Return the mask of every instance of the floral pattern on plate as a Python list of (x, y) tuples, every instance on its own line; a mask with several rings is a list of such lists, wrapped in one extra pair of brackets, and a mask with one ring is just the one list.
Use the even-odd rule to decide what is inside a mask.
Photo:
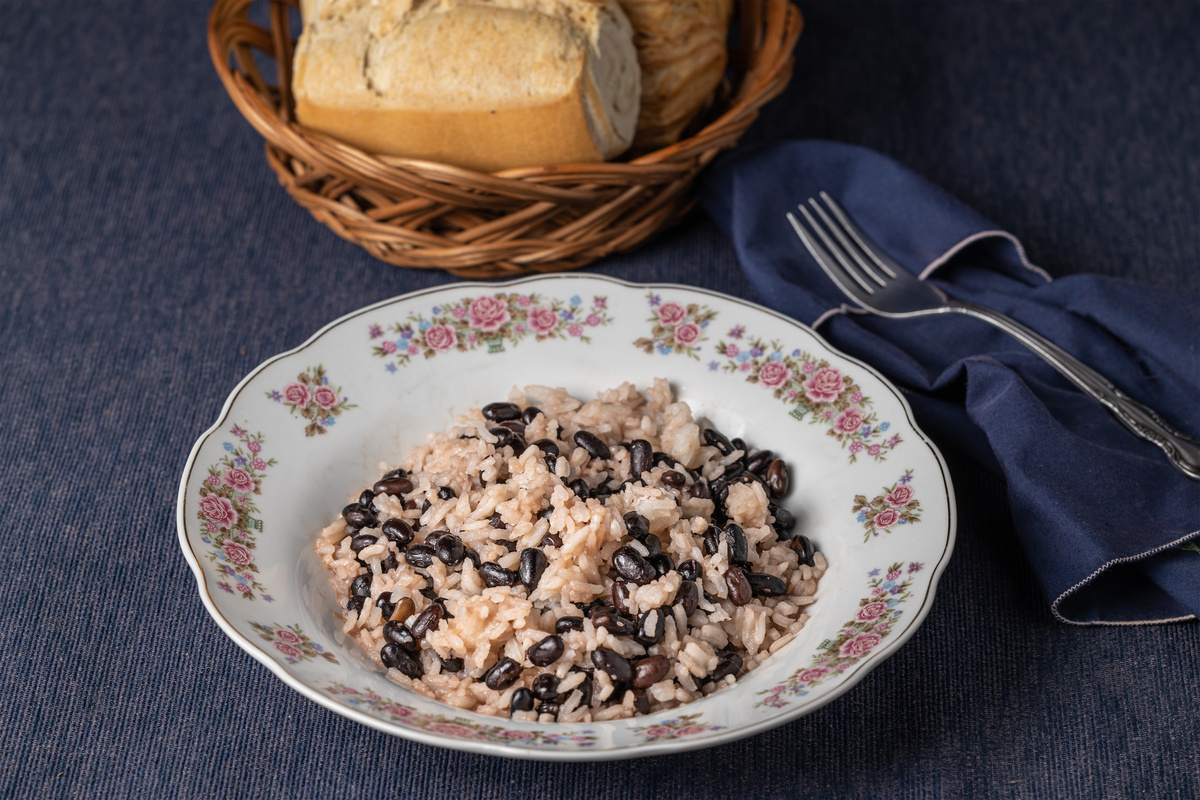
[(324, 367), (319, 364), (299, 374), (295, 382), (288, 383), (283, 389), (266, 392), (268, 398), (286, 406), (291, 414), (309, 421), (305, 428), (305, 435), (309, 437), (326, 433), (328, 428), (334, 425), (337, 417), (347, 410), (358, 407), (349, 403), (341, 388), (331, 386)]
[(530, 746), (557, 746), (566, 745), (578, 748), (587, 748), (596, 745), (597, 738), (590, 729), (552, 731), (541, 729), (509, 728), (502, 725), (484, 724), (463, 717), (426, 713), (368, 690), (359, 690), (340, 684), (330, 684), (323, 689), (329, 695), (353, 707), (369, 709), (377, 714), (382, 714), (392, 721), (406, 726), (462, 739), (503, 743), (517, 743)]
[(894, 527), (901, 526), (920, 521), (921, 507), (914, 490), (910, 485), (913, 470), (909, 469), (890, 487), (884, 487), (881, 493), (869, 500), (863, 495), (855, 495), (852, 513), (856, 514), (856, 521), (863, 525), (865, 531), (864, 542), (883, 533), (890, 532)]
[(648, 742), (673, 740), (723, 730), (723, 726), (702, 723), (703, 714), (698, 713), (686, 715), (644, 726), (635, 727), (633, 731)]
[(853, 378), (825, 360), (800, 349), (786, 350), (779, 340), (747, 338), (745, 326), (737, 325), (714, 348), (721, 358), (708, 362), (709, 370), (745, 376), (745, 380), (771, 392), (773, 397), (792, 406), (791, 415), (800, 420), (807, 415), (810, 423), (828, 426), (827, 435), (836, 439), (849, 454), (849, 463), (855, 463), (860, 453), (880, 462), (904, 440), (898, 433), (888, 437), (884, 435), (891, 427), (890, 422), (877, 422), (871, 398), (866, 396)]
[(795, 672), (782, 683), (760, 693), (768, 696), (755, 705), (783, 708), (790, 704), (790, 698), (806, 695), (810, 688), (831, 676), (835, 676), (845, 671), (877, 648), (890, 633), (904, 611), (898, 607), (911, 596), (912, 578), (901, 580), (906, 574), (910, 576), (924, 568), (922, 562), (910, 562), (906, 569), (901, 561), (889, 566), (884, 574), (879, 567), (868, 572), (868, 596), (862, 599), (853, 618), (843, 624), (837, 638), (823, 641), (809, 666)]
[(288, 663), (294, 665), (301, 662), (321, 658), (333, 664), (339, 663), (335, 655), (327, 651), (319, 644), (313, 641), (304, 633), (299, 625), (266, 624), (251, 621), (250, 624), (260, 638), (272, 644), (277, 652), (281, 654)]
[(273, 599), (256, 577), (259, 573), (252, 551), (256, 548), (255, 535), (262, 530), (262, 522), (250, 515), (259, 513), (254, 497), (260, 494), (265, 471), (276, 465), (276, 459), (264, 459), (262, 452), (264, 439), (261, 434), (252, 434), (235, 424), (227, 431), (237, 438), (234, 442), (226, 441), (222, 443), (225, 454), (218, 463), (208, 468), (208, 475), (200, 486), (197, 515), (203, 530), (201, 541), (211, 549), (207, 554), (220, 576), (216, 584), (222, 591), (251, 600), (260, 597), (270, 603)]
[(496, 293), (463, 298), (455, 302), (431, 307), (429, 316), (411, 311), (406, 319), (387, 328), (375, 323), (368, 326), (372, 355), (387, 360), (385, 367), (389, 372), (395, 372), (418, 355), (427, 359), (451, 351), (468, 352), (483, 347), (494, 353), (503, 352), (506, 343), (514, 347), (529, 338), (539, 342), (551, 339), (576, 340), (590, 344), (589, 330), (611, 324), (612, 320), (607, 311), (607, 296), (594, 296), (587, 304), (579, 294), (564, 300), (547, 297), (538, 293)]
[(668, 355), (673, 353), (684, 354), (699, 361), (700, 346), (707, 338), (705, 331), (718, 313), (706, 305), (695, 303), (664, 302), (659, 294), (650, 291), (646, 297), (653, 314), (646, 320), (651, 323), (651, 336), (636, 339), (633, 344), (648, 354), (658, 353)]

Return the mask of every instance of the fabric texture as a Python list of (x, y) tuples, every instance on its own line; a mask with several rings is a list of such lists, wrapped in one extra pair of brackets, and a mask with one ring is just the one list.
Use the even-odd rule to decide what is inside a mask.
[[(193, 443), (215, 421), (230, 390), (259, 363), (299, 345), (326, 323), (370, 303), (454, 280), (444, 273), (391, 268), (324, 228), (286, 194), (265, 162), (262, 139), (239, 114), (212, 69), (204, 35), (211, 0), (6, 2), (0, 37), (0, 603), (0, 798), (137, 798), (200, 800), (363, 798), (584, 800), (866, 798), (1177, 799), (1200, 797), (1200, 623), (1090, 628), (1065, 625), (1052, 616), (1016, 537), (1003, 480), (976, 461), (989, 447), (944, 446), (958, 505), (959, 537), (929, 615), (914, 637), (843, 697), (795, 722), (719, 748), (624, 762), (548, 764), (455, 753), (387, 736), (311, 703), (238, 648), (206, 613), (177, 542), (175, 508), (180, 477)], [(886, 153), (1016, 235), (1056, 281), (1083, 272), (1153, 284), (1168, 292), (1200, 292), (1200, 146), (1200, 54), (1195, 45), (1200, 5), (1194, 2), (796, 2), (806, 17), (792, 81), (747, 133), (743, 145), (812, 138), (851, 142)], [(762, 303), (728, 238), (699, 212), (636, 252), (606, 259), (589, 270), (629, 281), (680, 282)], [(1092, 493), (1096, 505), (1119, 505), (1125, 496)]]
[[(1192, 620), (1200, 613), (1200, 563), (1191, 540), (1200, 535), (1200, 483), (1175, 469), (1156, 446), (1135, 437), (1102, 406), (1010, 336), (981, 320), (957, 314), (899, 320), (866, 313), (839, 290), (804, 246), (783, 215), (823, 191), (832, 196), (879, 247), (906, 268), (956, 298), (998, 310), (1058, 344), (1187, 433), (1200, 433), (1200, 296), (1086, 273), (1055, 279), (1029, 263), (1018, 241), (909, 169), (874, 151), (832, 141), (795, 141), (747, 151), (725, 158), (704, 175), (702, 199), (708, 212), (731, 237), (749, 279), (768, 306), (817, 327), (837, 347), (876, 366), (906, 389), (922, 425), (941, 441), (955, 443), (1005, 477), (1015, 528), (1057, 617), (1069, 622), (1122, 624)], [(1096, 497), (1121, 498), (1117, 503), (1096, 503)]]

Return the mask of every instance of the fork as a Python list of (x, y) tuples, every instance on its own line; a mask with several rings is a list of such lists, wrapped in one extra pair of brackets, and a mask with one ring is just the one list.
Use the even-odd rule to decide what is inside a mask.
[(1106, 378), (1047, 339), (1005, 315), (985, 307), (948, 297), (937, 287), (919, 279), (897, 264), (855, 224), (834, 199), (821, 191), (822, 204), (813, 198), (797, 207), (808, 227), (792, 212), (786, 217), (815, 260), (848, 297), (866, 310), (887, 317), (901, 318), (955, 312), (981, 319), (1013, 336), (1105, 407), (1133, 433), (1159, 447), (1175, 467), (1193, 480), (1200, 480), (1200, 441), (1174, 430), (1152, 410), (1121, 391)]

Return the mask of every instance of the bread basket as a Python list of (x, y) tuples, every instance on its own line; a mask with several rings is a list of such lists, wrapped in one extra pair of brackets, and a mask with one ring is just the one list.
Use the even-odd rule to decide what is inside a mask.
[(239, 110), (266, 140), (266, 158), (285, 189), (323, 224), (385, 262), (404, 267), (442, 269), (464, 278), (495, 278), (576, 269), (610, 253), (630, 250), (682, 217), (696, 203), (691, 188), (697, 173), (743, 134), (764, 104), (782, 92), (791, 76), (794, 46), (802, 27), (801, 14), (786, 0), (737, 0), (732, 27), (738, 39), (730, 46), (728, 78), (694, 135), (666, 148), (615, 162), (537, 166), (486, 174), (432, 162), (369, 154), (305, 128), (294, 120), (290, 73), (299, 15), (298, 0), (217, 0), (209, 17), (208, 48), (221, 79)]

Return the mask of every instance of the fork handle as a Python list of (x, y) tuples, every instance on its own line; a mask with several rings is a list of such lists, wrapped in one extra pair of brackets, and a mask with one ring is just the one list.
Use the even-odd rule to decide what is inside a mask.
[(1135, 435), (1158, 446), (1174, 466), (1193, 480), (1200, 480), (1200, 441), (1175, 430), (1151, 409), (1122, 392), (1103, 376), (1046, 338), (1010, 318), (991, 309), (962, 301), (949, 299), (948, 308), (983, 320), (1006, 332), (1024, 344), (1086, 393), (1101, 403)]

